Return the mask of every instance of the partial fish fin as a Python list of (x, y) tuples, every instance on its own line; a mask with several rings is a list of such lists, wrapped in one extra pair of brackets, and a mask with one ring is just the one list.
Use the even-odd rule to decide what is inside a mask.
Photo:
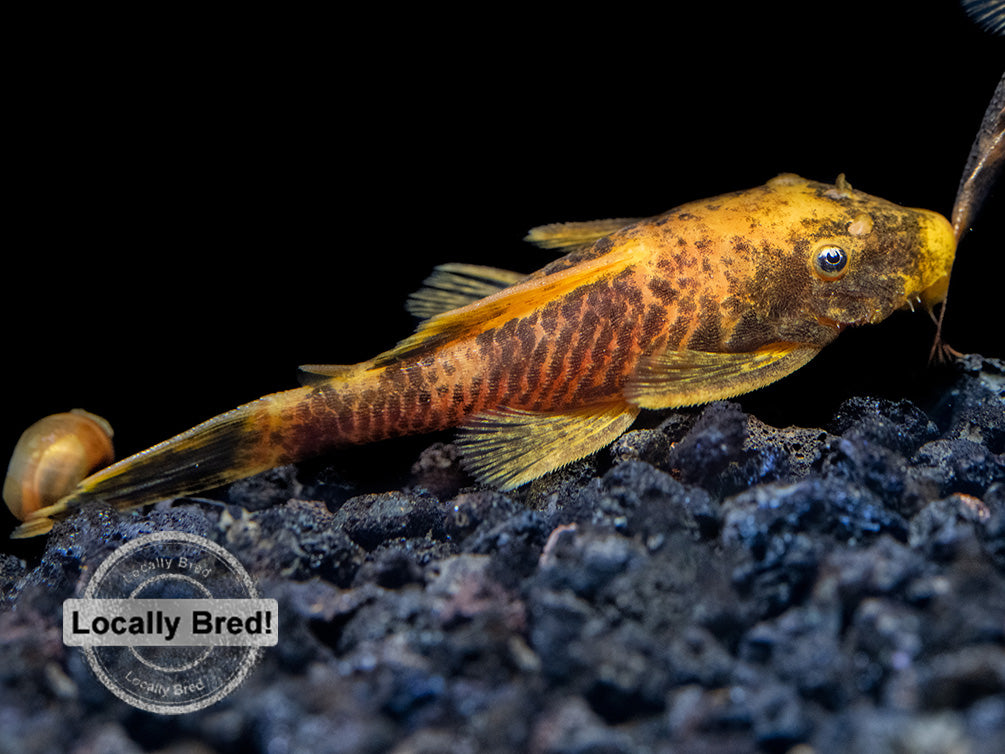
[(102, 501), (122, 511), (164, 499), (179, 497), (213, 488), (265, 470), (275, 465), (276, 459), (271, 451), (265, 454), (258, 452), (259, 441), (269, 424), (269, 396), (240, 407), (205, 422), (170, 439), (100, 470), (81, 481), (73, 491), (52, 505), (40, 509), (13, 532), (14, 537), (34, 536), (48, 531), (53, 519), (63, 518), (74, 510), (95, 501)]
[(981, 26), (992, 33), (1001, 36), (1005, 36), (1005, 4), (1000, 0), (962, 0), (965, 11), (971, 18)]
[(588, 407), (566, 413), (543, 413), (504, 408), (477, 416), (462, 427), (458, 440), (467, 465), (479, 479), (505, 490), (510, 490), (601, 449), (612, 442), (630, 426), (638, 414), (639, 408), (620, 403)]
[(624, 244), (601, 256), (549, 275), (525, 280), (465, 306), (438, 314), (420, 323), (415, 333), (368, 363), (373, 367), (384, 367), (404, 358), (426, 354), (447, 343), (464, 337), (473, 336), (518, 317), (525, 316), (534, 310), (580, 286), (611, 277), (621, 272), (633, 264), (645, 260), (647, 253), (645, 249), (635, 244)]
[(347, 377), (354, 367), (354, 365), (336, 365), (314, 364), (306, 364), (298, 367), (297, 379), (301, 386), (314, 386), (328, 381), (333, 378), (343, 378)]
[(649, 409), (670, 408), (703, 403), (732, 397), (770, 384), (803, 366), (819, 352), (820, 348), (794, 343), (774, 343), (749, 353), (718, 353), (691, 351), (669, 351), (644, 359), (625, 388), (625, 397), (634, 405)]
[(52, 518), (44, 517), (32, 517), (17, 527), (11, 534), (11, 539), (20, 539), (29, 538), (42, 535), (48, 533), (52, 528), (55, 522)]
[(524, 240), (544, 249), (567, 249), (571, 247), (585, 246), (622, 228), (640, 221), (640, 218), (613, 218), (603, 220), (580, 222), (554, 223), (535, 227), (529, 231)]
[(438, 265), (425, 281), (422, 288), (411, 294), (406, 302), (407, 311), (418, 318), (425, 319), (450, 310), (462, 307), (500, 291), (523, 280), (527, 275), (493, 267), (456, 263)]

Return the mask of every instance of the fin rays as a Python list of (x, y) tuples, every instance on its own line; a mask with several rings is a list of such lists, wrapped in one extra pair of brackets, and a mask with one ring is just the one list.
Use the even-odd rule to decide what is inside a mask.
[(650, 409), (669, 408), (702, 403), (728, 398), (765, 386), (796, 370), (808, 362), (820, 349), (816, 347), (792, 343), (775, 343), (749, 353), (715, 353), (692, 351), (670, 351), (650, 357), (641, 364), (634, 377), (626, 387), (625, 396), (635, 405)]
[(424, 282), (422, 288), (411, 294), (406, 302), (406, 309), (414, 316), (425, 319), (447, 311), (465, 306), (502, 290), (523, 280), (526, 276), (520, 273), (493, 267), (456, 263), (449, 263), (435, 267), (433, 272)]
[(640, 410), (624, 403), (588, 407), (567, 413), (550, 414), (503, 408), (476, 417), (461, 429), (458, 444), (462, 449), (468, 466), (480, 479), (506, 490), (513, 489), (538, 477), (597, 451), (612, 442), (632, 424)]
[(619, 273), (632, 264), (645, 258), (646, 250), (637, 246), (626, 244), (604, 255), (559, 272), (540, 278), (525, 280), (466, 306), (438, 314), (420, 323), (415, 333), (372, 361), (374, 367), (383, 367), (402, 359), (427, 353), (452, 340), (475, 335), (523, 315), (585, 284)]
[(554, 223), (533, 227), (523, 239), (543, 249), (560, 249), (567, 252), (570, 248), (588, 245), (626, 226), (639, 222), (639, 218), (613, 218), (604, 220), (580, 222)]

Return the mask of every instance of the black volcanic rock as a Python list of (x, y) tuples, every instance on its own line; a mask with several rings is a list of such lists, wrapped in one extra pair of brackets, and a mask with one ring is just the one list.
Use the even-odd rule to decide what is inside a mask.
[[(180, 500), (126, 515), (95, 505), (56, 525), (31, 562), (0, 554), (0, 748), (13, 751), (204, 751), (487, 752), (787, 751), (803, 743), (818, 751), (1005, 751), (1005, 405), (1001, 363), (968, 356), (929, 399), (849, 398), (824, 427), (769, 427), (733, 401), (667, 414), (661, 422), (625, 434), (608, 450), (509, 494), (475, 485), (464, 473), (455, 446), (436, 443), (414, 459), (412, 481), (399, 490), (360, 488), (319, 464), (279, 469), (230, 487), (219, 502)], [(116, 547), (144, 533), (167, 530), (197, 533), (229, 549), (280, 608), (280, 637), (239, 689), (212, 707), (171, 720), (134, 709), (112, 697), (61, 635), (61, 609)]]

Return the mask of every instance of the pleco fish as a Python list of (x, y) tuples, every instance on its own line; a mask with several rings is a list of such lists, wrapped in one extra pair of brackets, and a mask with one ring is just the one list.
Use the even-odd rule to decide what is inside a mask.
[(853, 189), (841, 175), (833, 186), (785, 174), (760, 187), (686, 204), (654, 218), (551, 225), (533, 229), (527, 239), (541, 246), (566, 250), (566, 254), (530, 276), (474, 265), (442, 265), (408, 303), (412, 311), (426, 317), (414, 334), (389, 351), (355, 366), (303, 366), (304, 387), (262, 397), (89, 476), (67, 496), (28, 519), (15, 535), (28, 536), (48, 531), (54, 519), (94, 499), (125, 508), (192, 493), (345, 446), (457, 426), (467, 466), (483, 481), (509, 490), (608, 445), (631, 425), (640, 410), (684, 406), (735, 396), (772, 383), (804, 365), (847, 326), (879, 322), (898, 309), (922, 304), (930, 309), (944, 298), (956, 246), (952, 225), (936, 212), (905, 208)]

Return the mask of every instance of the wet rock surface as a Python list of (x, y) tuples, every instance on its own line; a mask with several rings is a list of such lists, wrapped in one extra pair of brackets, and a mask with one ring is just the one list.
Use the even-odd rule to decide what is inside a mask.
[[(729, 402), (666, 415), (660, 426), (628, 432), (609, 449), (508, 495), (477, 486), (464, 473), (454, 446), (438, 442), (415, 456), (411, 482), (391, 492), (354, 487), (339, 470), (319, 464), (279, 469), (222, 491), (217, 503), (181, 500), (126, 515), (96, 506), (58, 524), (34, 558), (0, 554), (0, 751), (46, 751), (636, 752), (852, 751), (1005, 752), (1005, 381), (1002, 363), (970, 356), (936, 398), (923, 404), (859, 396), (843, 403), (824, 428), (773, 428)], [(142, 712), (118, 700), (96, 680), (77, 649), (62, 644), (62, 601), (80, 595), (91, 573), (118, 546), (144, 533), (165, 529), (196, 533), (223, 545), (246, 566), (264, 596), (279, 600), (280, 638), (236, 691), (205, 710), (170, 718)]]

